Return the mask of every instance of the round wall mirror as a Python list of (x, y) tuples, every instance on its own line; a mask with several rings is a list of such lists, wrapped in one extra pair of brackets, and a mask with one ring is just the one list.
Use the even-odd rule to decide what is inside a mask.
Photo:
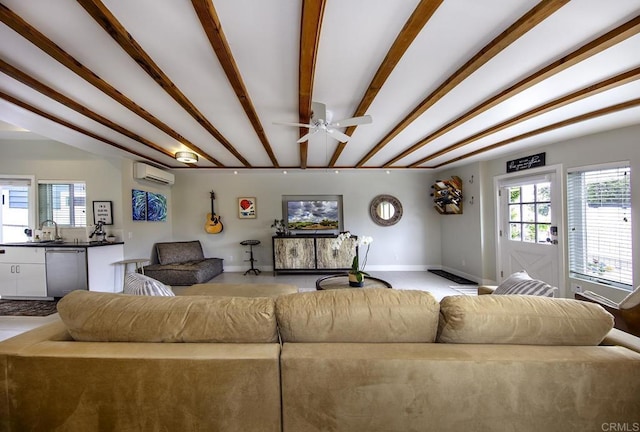
[(375, 223), (382, 226), (390, 226), (396, 224), (402, 216), (403, 210), (400, 201), (396, 198), (390, 195), (377, 195), (372, 201), (370, 207), (370, 214)]

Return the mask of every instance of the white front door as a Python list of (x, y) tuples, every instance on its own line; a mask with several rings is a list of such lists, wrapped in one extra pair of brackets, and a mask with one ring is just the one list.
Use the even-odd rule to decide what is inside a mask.
[(497, 258), (498, 272), (498, 280), (502, 281), (514, 272), (525, 270), (532, 278), (541, 280), (558, 288), (562, 297), (564, 293), (564, 270), (562, 258), (562, 190), (559, 183), (561, 169), (552, 167), (539, 169), (533, 172), (502, 176), (496, 179), (496, 187), (498, 191), (498, 242), (498, 254)]

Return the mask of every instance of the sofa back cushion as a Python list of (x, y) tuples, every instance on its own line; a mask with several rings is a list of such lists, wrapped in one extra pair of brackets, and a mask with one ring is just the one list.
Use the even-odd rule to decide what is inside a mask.
[(453, 343), (504, 344), (541, 345), (598, 345), (613, 326), (613, 317), (600, 306), (592, 303), (575, 300), (522, 295), (492, 296), (453, 296), (443, 298), (440, 304), (440, 320), (438, 341)]
[(281, 335), (283, 342), (360, 342), (364, 343), (403, 342), (434, 342), (437, 331), (439, 304), (430, 293), (421, 291), (382, 289), (357, 289), (347, 289), (306, 292), (281, 296), (276, 299), (276, 314)]
[(138, 296), (121, 294), (103, 293), (78, 290), (65, 295), (57, 305), (60, 316), (73, 339), (81, 341), (128, 342), (208, 342), (231, 343), (264, 343), (277, 341), (277, 333), (274, 300), (269, 298), (251, 298), (190, 296), (178, 297)]
[(159, 264), (172, 264), (185, 262), (202, 260), (205, 258), (200, 241), (197, 241), (156, 243), (156, 250)]

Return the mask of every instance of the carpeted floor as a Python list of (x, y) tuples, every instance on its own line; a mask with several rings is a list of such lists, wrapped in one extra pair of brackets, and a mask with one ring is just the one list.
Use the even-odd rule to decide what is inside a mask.
[(0, 316), (47, 316), (57, 312), (56, 305), (57, 307), (57, 301), (36, 300), (0, 300)]
[(433, 269), (429, 269), (428, 271), (439, 276), (443, 277), (456, 283), (462, 285), (476, 285), (476, 282), (467, 279), (453, 274), (449, 272), (442, 270)]

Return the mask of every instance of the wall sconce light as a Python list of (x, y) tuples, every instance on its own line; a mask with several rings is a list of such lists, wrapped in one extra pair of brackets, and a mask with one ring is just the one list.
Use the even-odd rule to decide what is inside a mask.
[(198, 161), (198, 157), (196, 153), (190, 152), (185, 151), (175, 152), (175, 159), (180, 162), (187, 163), (195, 163)]

